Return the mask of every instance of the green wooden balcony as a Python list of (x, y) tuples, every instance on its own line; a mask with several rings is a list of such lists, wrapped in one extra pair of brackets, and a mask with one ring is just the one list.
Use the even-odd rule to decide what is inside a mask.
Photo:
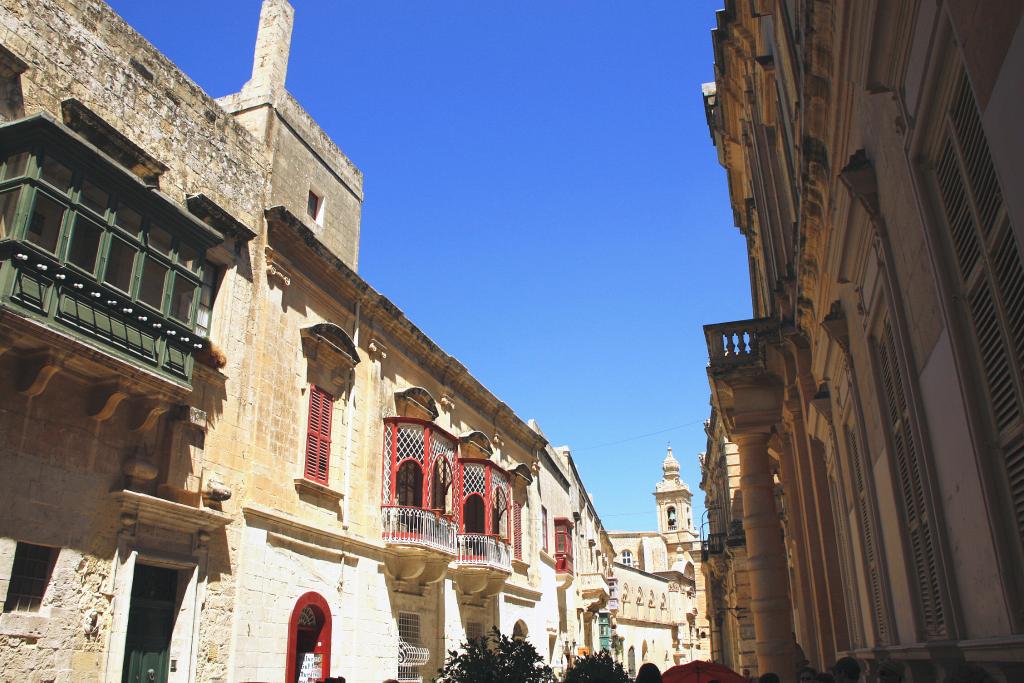
[(205, 347), (209, 310), (203, 310), (202, 292), (208, 272), (204, 257), (207, 249), (224, 240), (223, 236), (47, 115), (38, 115), (0, 126), (0, 306), (71, 334), (89, 344), (179, 381), (190, 382), (195, 352)]

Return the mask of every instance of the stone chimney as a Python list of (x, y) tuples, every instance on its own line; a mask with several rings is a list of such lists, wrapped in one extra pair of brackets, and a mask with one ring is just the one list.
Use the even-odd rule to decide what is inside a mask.
[(264, 0), (261, 10), (251, 78), (243, 89), (253, 94), (264, 94), (273, 96), (280, 92), (284, 91), (290, 47), (290, 43), (294, 14), (294, 9), (287, 0)]

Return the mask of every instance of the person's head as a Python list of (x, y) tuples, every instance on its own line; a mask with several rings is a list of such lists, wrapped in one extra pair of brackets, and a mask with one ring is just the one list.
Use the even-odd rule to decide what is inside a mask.
[(396, 679), (392, 678), (389, 678), (382, 682), (385, 683), (399, 683)]
[(816, 674), (813, 680), (816, 683), (835, 683), (835, 679), (832, 674), (825, 672)]
[(636, 683), (661, 683), (662, 679), (660, 671), (656, 665), (652, 663), (646, 663), (641, 666), (635, 679)]
[(800, 668), (797, 674), (797, 679), (798, 683), (812, 683), (815, 681), (815, 677), (817, 673), (812, 667), (806, 666)]
[(832, 668), (832, 673), (834, 674), (836, 683), (853, 683), (859, 680), (861, 671), (858, 662), (850, 657), (843, 657), (838, 660)]
[(781, 683), (780, 677), (776, 674), (772, 672), (766, 672), (768, 673), (761, 674), (758, 680), (758, 683)]
[(894, 665), (890, 663), (885, 663), (880, 668), (878, 672), (878, 679), (879, 683), (902, 683), (903, 677), (899, 669)]

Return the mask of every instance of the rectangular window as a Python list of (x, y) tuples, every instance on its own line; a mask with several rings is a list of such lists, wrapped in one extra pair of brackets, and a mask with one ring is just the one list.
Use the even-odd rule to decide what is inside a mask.
[(484, 636), (483, 624), (481, 622), (473, 621), (468, 621), (466, 625), (466, 636), (467, 640), (476, 640)]
[(323, 225), (323, 216), (324, 202), (322, 197), (310, 189), (308, 196), (307, 205), (307, 210), (308, 216), (321, 226)]
[(220, 268), (211, 263), (207, 262), (204, 266), (196, 319), (196, 331), (201, 337), (210, 338), (210, 325), (212, 310), (215, 300), (220, 274)]
[(541, 529), (542, 547), (545, 552), (549, 552), (548, 531), (548, 513), (545, 507), (541, 507)]
[(916, 436), (913, 428), (893, 331), (890, 321), (884, 319), (880, 338), (876, 342), (884, 401), (889, 411), (882, 417), (887, 421), (901, 492), (900, 497), (906, 519), (910, 550), (919, 596), (925, 633), (929, 639), (943, 638), (946, 634), (945, 621), (936, 547), (925, 502), (924, 482)]
[(940, 149), (935, 165), (935, 177), (947, 227), (947, 234), (959, 276), (959, 294), (965, 302), (973, 329), (977, 362), (987, 391), (993, 441), (1003, 461), (1015, 518), (1020, 534), (1024, 535), (1024, 449), (1020, 437), (1024, 429), (1024, 259), (1007, 212), (975, 98), (966, 74), (961, 74), (946, 117)]
[(21, 611), (38, 611), (45, 593), (58, 552), (57, 549), (33, 544), (17, 542), (10, 581), (4, 607), (4, 612)]
[(310, 399), (304, 475), (307, 479), (317, 482), (326, 486), (328, 483), (333, 396), (315, 385), (310, 385)]
[(92, 275), (95, 273), (98, 252), (103, 231), (100, 226), (80, 214), (75, 220), (70, 242), (70, 247), (68, 251), (67, 261)]
[(52, 253), (56, 252), (61, 226), (64, 214), (64, 206), (50, 198), (41, 192), (37, 192), (35, 204), (28, 227), (26, 238), (40, 247)]
[(16, 189), (12, 191), (0, 194), (0, 240), (8, 237), (13, 233), (20, 189)]
[[(398, 622), (399, 638), (404, 645), (419, 649), (421, 636), (420, 615), (412, 612), (399, 612)], [(401, 663), (398, 668), (398, 681), (420, 681), (419, 667)]]

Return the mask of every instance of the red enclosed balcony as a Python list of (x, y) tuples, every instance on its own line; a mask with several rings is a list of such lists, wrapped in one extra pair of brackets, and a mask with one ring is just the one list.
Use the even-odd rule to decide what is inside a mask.
[(457, 494), (461, 509), (459, 517), (458, 554), (455, 561), (455, 577), (464, 594), (487, 596), (499, 592), (512, 571), (510, 539), (512, 516), (512, 492), (508, 473), (492, 461), (481, 457), (467, 457), (475, 445), (478, 451), (489, 452), (485, 440), (471, 435), (462, 437), (463, 449), (459, 462)]
[(567, 518), (559, 517), (554, 519), (555, 537), (555, 564), (556, 574), (567, 577), (566, 584), (571, 582), (574, 570), (573, 565), (573, 539), (572, 535), (573, 523)]
[(384, 420), (383, 482), (382, 489), (382, 539), (391, 551), (386, 562), (389, 575), (399, 581), (415, 579), (419, 582), (433, 582), (443, 577), (448, 563), (457, 553), (457, 507), (454, 503), (452, 488), (456, 466), (456, 439), (430, 421), (409, 417), (391, 417)]

